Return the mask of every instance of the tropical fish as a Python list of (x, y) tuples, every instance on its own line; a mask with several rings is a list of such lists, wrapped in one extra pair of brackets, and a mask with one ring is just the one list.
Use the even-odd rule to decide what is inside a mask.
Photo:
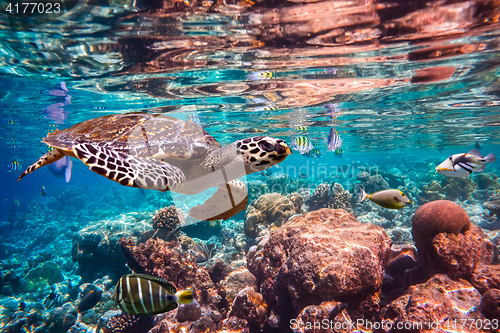
[(343, 153), (344, 152), (340, 149), (342, 148), (337, 148), (334, 152), (335, 156), (341, 158)]
[(69, 156), (65, 156), (64, 158), (58, 160), (58, 161), (51, 163), (48, 167), (49, 171), (57, 178), (65, 178), (66, 183), (68, 183), (69, 182), (71, 178), (72, 162), (71, 158)]
[(449, 177), (465, 177), (469, 176), (473, 172), (481, 172), (485, 170), (485, 163), (492, 163), (496, 161), (496, 156), (492, 153), (484, 157), (482, 156), (478, 150), (472, 148), (468, 153), (456, 154), (449, 157), (439, 165), (435, 168), (436, 172)]
[(102, 290), (98, 289), (93, 289), (86, 293), (82, 298), (77, 308), (78, 313), (79, 312), (83, 312), (89, 310), (99, 303), (101, 299), (102, 295)]
[(275, 79), (276, 77), (276, 72), (274, 71), (257, 71), (259, 72), (254, 72), (247, 75), (247, 79), (254, 80), (264, 80)]
[(177, 308), (179, 303), (188, 304), (193, 302), (193, 289), (187, 289), (183, 291), (177, 292), (176, 288), (169, 283), (162, 279), (151, 275), (141, 274), (129, 274), (121, 277), (116, 286), (113, 294), (111, 298), (114, 301), (120, 306), (122, 310), (130, 314), (156, 314), (166, 312)]
[(14, 199), (14, 205), (17, 209), (18, 208), (20, 207), (20, 203), (18, 199)]
[(42, 188), (41, 193), (43, 197), (46, 197), (47, 195), (47, 193), (44, 186), (42, 186)]
[(308, 127), (303, 126), (299, 126), (295, 128), (296, 131), (303, 132), (308, 131)]
[(378, 205), (385, 208), (394, 209), (399, 209), (404, 208), (408, 204), (412, 204), (411, 200), (401, 191), (396, 189), (391, 189), (379, 191), (368, 195), (361, 187), (361, 197), (358, 203), (364, 201), (367, 197), (373, 202)]
[(334, 151), (342, 147), (342, 140), (336, 130), (332, 126), (328, 139), (328, 151)]
[(16, 160), (9, 162), (8, 166), (7, 164), (6, 166), (8, 170), (8, 172), (17, 173), (21, 171), (22, 167), (20, 163)]
[(312, 149), (311, 151), (304, 154), (303, 154), (305, 157), (320, 158), (321, 156), (322, 155), (320, 150), (318, 149)]
[(6, 121), (7, 125), (15, 125), (17, 124), (17, 120), (13, 118), (9, 118), (11, 117), (7, 118), (6, 117)]
[(314, 148), (307, 137), (301, 136), (299, 136), (294, 139), (292, 144), (292, 148), (297, 151), (301, 154), (303, 154), (307, 153)]

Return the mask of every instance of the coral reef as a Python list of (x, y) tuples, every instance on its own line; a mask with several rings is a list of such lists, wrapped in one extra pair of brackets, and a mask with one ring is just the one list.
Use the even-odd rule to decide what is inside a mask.
[(254, 275), (248, 271), (248, 269), (244, 267), (241, 267), (229, 273), (221, 284), (221, 288), (224, 292), (227, 301), (231, 303), (239, 292), (244, 289), (248, 287), (252, 288), (257, 290), (257, 281)]
[(463, 201), (470, 199), (475, 189), (471, 178), (469, 177), (458, 178), (452, 177), (447, 177), (442, 180), (441, 186), (443, 187), (443, 192), (445, 195), (447, 200), (455, 201), (455, 200), (459, 199)]
[(422, 205), (428, 202), (440, 200), (444, 200), (446, 196), (442, 193), (442, 188), (439, 182), (435, 180), (432, 180), (429, 184), (425, 185), (423, 185), (422, 190), (418, 198), (418, 205)]
[(289, 175), (287, 174), (274, 174), (270, 177), (268, 177), (266, 182), (270, 193), (277, 193), (284, 194), (288, 193), (287, 188), (287, 187), (289, 183)]
[(179, 323), (175, 317), (177, 312), (173, 311), (157, 316), (154, 330), (157, 331), (159, 326), (168, 321), (168, 325), (172, 330), (177, 331), (186, 325), (189, 332), (202, 332), (208, 328), (214, 330), (221, 325), (222, 318), (218, 308), (221, 297), (218, 290), (206, 270), (196, 264), (191, 258), (188, 252), (181, 250), (177, 241), (173, 241), (167, 242), (160, 239), (149, 239), (143, 244), (136, 245), (132, 239), (121, 238), (120, 245), (129, 265), (135, 272), (139, 272), (157, 276), (164, 279), (174, 285), (178, 290), (193, 287), (195, 291), (195, 298), (201, 307), (201, 314), (200, 318), (192, 322), (186, 321), (187, 324)]
[(427, 203), (418, 208), (412, 220), (412, 236), (418, 251), (419, 262), (422, 266), (427, 276), (431, 276), (437, 272), (443, 272), (440, 263), (435, 261), (435, 250), (433, 246), (433, 238), (440, 233), (455, 233), (453, 234), (463, 233), (469, 229), (471, 224), (468, 216), (464, 209), (458, 205), (450, 201), (442, 200), (438, 200)]
[(156, 213), (152, 220), (152, 225), (154, 232), (151, 237), (161, 238), (162, 239), (167, 240), (172, 233), (176, 230), (184, 223), (185, 219), (184, 213), (173, 205), (160, 210)]
[(310, 211), (317, 210), (323, 208), (339, 209), (343, 209), (347, 211), (352, 212), (352, 208), (350, 203), (351, 199), (351, 194), (347, 191), (345, 191), (341, 184), (337, 183), (322, 183), (315, 188), (309, 198), (307, 202)]
[(349, 299), (350, 304), (360, 311), (375, 304), (376, 295), (382, 283), (383, 267), (390, 249), (390, 239), (381, 227), (358, 222), (353, 215), (343, 210), (323, 209), (294, 217), (270, 235), (257, 239), (258, 244), (250, 249), (247, 257), (249, 270), (257, 277), (261, 292), (271, 312), (270, 324), (277, 327), (286, 325), (306, 306), (315, 304), (319, 301), (325, 301)]
[(286, 197), (293, 203), (295, 210), (296, 213), (298, 214), (302, 214), (303, 211), (302, 206), (304, 202), (304, 198), (298, 193), (297, 192), (293, 192), (293, 193), (287, 195)]
[(341, 184), (335, 183), (333, 186), (327, 208), (336, 209), (343, 209), (347, 211), (352, 212), (351, 203), (350, 205), (351, 198), (351, 194), (347, 191), (345, 191)]
[[(403, 326), (406, 323), (417, 323), (423, 327), (409, 327), (405, 332), (437, 331), (444, 328), (454, 329), (452, 317), (459, 322), (465, 320), (476, 321), (485, 319), (483, 315), (477, 311), (471, 311), (481, 300), (481, 294), (467, 282), (463, 280), (454, 281), (445, 275), (437, 274), (425, 283), (413, 286), (408, 289), (407, 293), (392, 302), (384, 309), (383, 318), (386, 322), (386, 327), (392, 325), (394, 332), (398, 324)], [(461, 332), (477, 332), (477, 328), (472, 326), (463, 325), (459, 327)]]
[(64, 277), (61, 272), (60, 266), (56, 263), (52, 261), (48, 261), (43, 263), (42, 263), (29, 271), (25, 279), (26, 283), (23, 289), (28, 292), (31, 292), (45, 289), (54, 284), (55, 283), (63, 281)]
[(270, 192), (269, 189), (265, 183), (259, 180), (250, 180), (252, 181), (248, 181), (248, 202), (252, 203), (254, 199), (255, 200), (261, 196), (265, 194)]
[(104, 333), (137, 333), (146, 332), (154, 326), (153, 316), (141, 315), (135, 315), (124, 313), (120, 311), (108, 311), (100, 318), (97, 327), (96, 332), (100, 332), (100, 329)]
[(488, 209), (490, 216), (491, 216), (495, 215), (497, 219), (500, 219), (500, 201), (499, 199), (495, 199), (497, 200), (494, 200), (483, 203), (483, 206), (487, 209)]
[(133, 213), (121, 215), (112, 219), (99, 221), (79, 231), (73, 238), (72, 251), (71, 249), (72, 260), (79, 263), (78, 272), (84, 282), (90, 282), (101, 276), (108, 275), (115, 279), (122, 275), (127, 273), (126, 263), (120, 250), (119, 242), (122, 237), (127, 237), (135, 239), (139, 239), (146, 231), (151, 230), (151, 226), (145, 221), (150, 219), (149, 215), (140, 215)]
[(480, 306), (482, 312), (485, 317), (491, 320), (500, 318), (500, 289), (490, 289), (483, 295)]
[(329, 302), (323, 302), (318, 305), (311, 305), (306, 307), (298, 314), (297, 318), (291, 320), (290, 325), (293, 333), (302, 333), (319, 332), (323, 333), (344, 332), (348, 331), (341, 328), (356, 327), (359, 331), (363, 327), (360, 325), (355, 325), (345, 309), (345, 304), (338, 302), (333, 301)]
[(262, 196), (251, 205), (248, 206), (246, 211), (244, 227), (245, 235), (254, 239), (258, 234), (257, 227), (259, 224), (263, 224), (267, 226), (279, 226), (295, 213), (295, 207), (293, 202), (286, 197), (278, 193), (270, 193)]
[(498, 182), (498, 178), (495, 174), (482, 172), (480, 173), (476, 173), (475, 177), (474, 175), (473, 181), (477, 184), (478, 189), (485, 190), (489, 188), (493, 189), (497, 189), (500, 188), (500, 184)]
[(331, 185), (327, 183), (323, 183), (319, 185), (313, 190), (313, 191), (307, 203), (309, 208), (309, 211), (312, 211), (327, 207), (330, 198), (331, 186)]
[(371, 169), (370, 173), (365, 171), (360, 172), (356, 175), (357, 180), (361, 182), (359, 185), (363, 187), (366, 193), (371, 193), (382, 190), (389, 189), (389, 185), (387, 181), (378, 173), (378, 169), (376, 169), (376, 174), (371, 176)]
[(254, 288), (249, 287), (240, 291), (233, 300), (230, 310), (228, 314), (228, 318), (235, 317), (242, 319), (247, 322), (249, 327), (261, 327), (265, 324), (267, 317), (267, 310), (268, 312), (267, 304), (264, 302), (263, 297), (260, 293), (256, 292)]

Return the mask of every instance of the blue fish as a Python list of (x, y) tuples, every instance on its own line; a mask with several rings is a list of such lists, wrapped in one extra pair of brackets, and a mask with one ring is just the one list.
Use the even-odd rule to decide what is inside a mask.
[(22, 167), (20, 163), (16, 160), (10, 162), (8, 162), (10, 163), (6, 166), (8, 170), (8, 172), (17, 173), (21, 171)]
[(336, 128), (331, 128), (331, 130), (328, 139), (328, 151), (334, 151), (342, 147), (342, 140), (335, 129)]
[(72, 161), (70, 157), (69, 156), (65, 156), (65, 157), (55, 162), (51, 163), (48, 167), (49, 171), (57, 178), (65, 178), (67, 184), (70, 180), (71, 176), (72, 165)]

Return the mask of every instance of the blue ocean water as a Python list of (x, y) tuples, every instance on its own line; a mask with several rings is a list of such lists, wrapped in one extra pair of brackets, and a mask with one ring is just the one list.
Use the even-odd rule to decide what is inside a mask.
[[(350, 209), (359, 221), (379, 224), (390, 232), (397, 228), (406, 236), (392, 241), (411, 244), (411, 217), (418, 207), (431, 200), (447, 199), (458, 203), (485, 232), (500, 230), (500, 220), (483, 204), (499, 199), (500, 162), (487, 164), (484, 172), (475, 172), (468, 178), (449, 178), (435, 173), (435, 167), (452, 155), (477, 149), (485, 156), (492, 153), (500, 157), (500, 88), (498, 4), (481, 4), (471, 1), (432, 5), (424, 1), (414, 8), (399, 4), (400, 13), (386, 2), (344, 5), (360, 12), (337, 9), (327, 1), (226, 2), (206, 4), (186, 1), (157, 3), (82, 1), (64, 17), (15, 33), (6, 14), (0, 14), (0, 219), (2, 238), (0, 245), (0, 326), (7, 332), (76, 332), (93, 331), (104, 312), (117, 308), (108, 296), (92, 314), (73, 316), (87, 327), (70, 325), (49, 329), (51, 310), (68, 303), (77, 307), (87, 283), (101, 287), (115, 284), (118, 277), (128, 272), (123, 257), (108, 268), (78, 258), (82, 234), (105, 231), (102, 240), (123, 235), (138, 238), (153, 227), (149, 223), (158, 210), (174, 204), (185, 213), (211, 195), (214, 191), (193, 197), (125, 187), (96, 174), (74, 157), (70, 182), (55, 177), (45, 166), (17, 182), (19, 174), (49, 150), (41, 141), (50, 131), (67, 129), (80, 122), (107, 115), (134, 112), (157, 113), (197, 123), (223, 146), (248, 137), (269, 136), (285, 140), (294, 153), (267, 172), (249, 174), (245, 180), (250, 191), (249, 205), (268, 191), (285, 195), (296, 192), (303, 196), (305, 204), (319, 185), (338, 183), (351, 194)], [(185, 227), (182, 233), (202, 243), (215, 245), (211, 257), (232, 251), (224, 242), (220, 232), (230, 229), (240, 235), (246, 252), (256, 241), (244, 233), (245, 210), (219, 225), (202, 222)], [(372, 190), (401, 189), (414, 203), (400, 210), (385, 210), (371, 202), (358, 204), (359, 188), (368, 186), (360, 173), (381, 177)], [(297, 138), (308, 138), (317, 156), (302, 154), (293, 146)], [(328, 138), (333, 127), (342, 141), (341, 151), (328, 151)], [(109, 246), (108, 259), (117, 257), (116, 240), (100, 243)], [(43, 304), (53, 292), (61, 296), (52, 308)], [(30, 321), (29, 314), (35, 311), (41, 317)], [(245, 253), (234, 257), (244, 261)]]

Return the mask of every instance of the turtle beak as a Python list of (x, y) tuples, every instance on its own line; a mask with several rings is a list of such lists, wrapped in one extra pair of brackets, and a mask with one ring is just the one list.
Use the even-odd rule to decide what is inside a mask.
[(292, 154), (292, 152), (288, 145), (283, 141), (281, 143), (280, 141), (278, 148), (277, 147), (278, 153), (288, 155)]

